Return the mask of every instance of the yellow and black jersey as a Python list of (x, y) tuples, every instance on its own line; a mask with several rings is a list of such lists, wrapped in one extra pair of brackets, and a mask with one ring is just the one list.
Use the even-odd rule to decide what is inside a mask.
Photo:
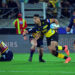
[(52, 24), (51, 19), (47, 19), (45, 20), (41, 20), (41, 26), (39, 26), (37, 25), (38, 30), (42, 32), (40, 33), (43, 33), (46, 37), (50, 37), (55, 34), (56, 31), (55, 30), (50, 28), (50, 26), (51, 22)]
[(34, 38), (37, 36), (40, 37), (39, 39), (44, 37), (43, 33), (41, 33), (40, 29), (39, 31), (36, 25), (34, 28), (28, 30), (28, 33), (31, 33), (31, 36), (29, 37)]
[(40, 30), (40, 33), (43, 33), (41, 34), (47, 36), (45, 37), (50, 37), (56, 33), (56, 30), (50, 28), (51, 23), (54, 23), (50, 20), (52, 19), (48, 19), (44, 20), (41, 20), (41, 25), (40, 26), (36, 25), (35, 26), (34, 28), (28, 30), (29, 33), (36, 33), (37, 30), (39, 32)]

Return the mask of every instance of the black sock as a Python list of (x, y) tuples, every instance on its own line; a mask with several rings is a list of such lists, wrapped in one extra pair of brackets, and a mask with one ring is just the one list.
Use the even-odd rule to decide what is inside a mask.
[(66, 47), (63, 47), (63, 51), (65, 48)]
[(35, 51), (35, 49), (31, 49), (30, 53), (30, 57), (33, 57), (33, 55)]
[(39, 60), (42, 60), (42, 55), (39, 55)]
[(69, 57), (65, 56), (64, 59), (67, 59)]

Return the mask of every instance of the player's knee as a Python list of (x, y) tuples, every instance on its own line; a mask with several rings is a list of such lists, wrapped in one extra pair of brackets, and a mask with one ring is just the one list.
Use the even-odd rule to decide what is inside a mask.
[(55, 50), (55, 46), (50, 45), (49, 47), (48, 45), (48, 48), (50, 51)]
[(56, 47), (58, 44), (58, 42), (54, 41), (52, 41), (51, 43), (51, 47), (52, 46)]
[(33, 39), (31, 42), (32, 46), (36, 46), (35, 47), (37, 46), (37, 41), (36, 43)]
[(58, 56), (58, 52), (57, 52), (53, 50), (52, 52), (51, 50), (52, 55), (56, 56), (57, 57)]

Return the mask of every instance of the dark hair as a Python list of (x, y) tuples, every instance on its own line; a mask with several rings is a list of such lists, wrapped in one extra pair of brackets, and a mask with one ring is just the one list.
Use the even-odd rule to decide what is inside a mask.
[(34, 14), (33, 18), (34, 17), (40, 17), (39, 14)]

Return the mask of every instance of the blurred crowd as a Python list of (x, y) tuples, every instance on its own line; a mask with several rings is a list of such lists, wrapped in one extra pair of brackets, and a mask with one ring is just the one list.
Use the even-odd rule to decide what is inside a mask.
[[(75, 6), (75, 0), (48, 0), (47, 14), (48, 17), (62, 17), (60, 18), (67, 17), (69, 18), (70, 17)], [(54, 16), (52, 16), (52, 15), (53, 15)]]
[[(10, 17), (10, 15), (15, 15), (13, 14), (17, 15), (15, 17), (17, 16), (18, 12), (20, 12), (20, 3), (23, 1), (26, 3), (33, 3), (31, 4), (41, 2), (46, 2), (47, 4), (47, 17), (65, 17), (63, 16), (68, 17), (70, 17), (71, 14), (73, 9), (75, 6), (75, 0), (4, 0), (0, 0), (0, 9), (1, 7), (0, 11), (0, 15), (7, 13), (8, 14), (3, 17), (6, 18)], [(9, 14), (10, 9), (11, 11)]]
[(17, 2), (15, 1), (17, 0), (0, 0), (0, 14), (1, 16), (4, 15), (3, 18), (7, 18), (11, 16), (14, 16), (15, 13), (15, 17), (16, 17), (19, 11), (19, 6)]

